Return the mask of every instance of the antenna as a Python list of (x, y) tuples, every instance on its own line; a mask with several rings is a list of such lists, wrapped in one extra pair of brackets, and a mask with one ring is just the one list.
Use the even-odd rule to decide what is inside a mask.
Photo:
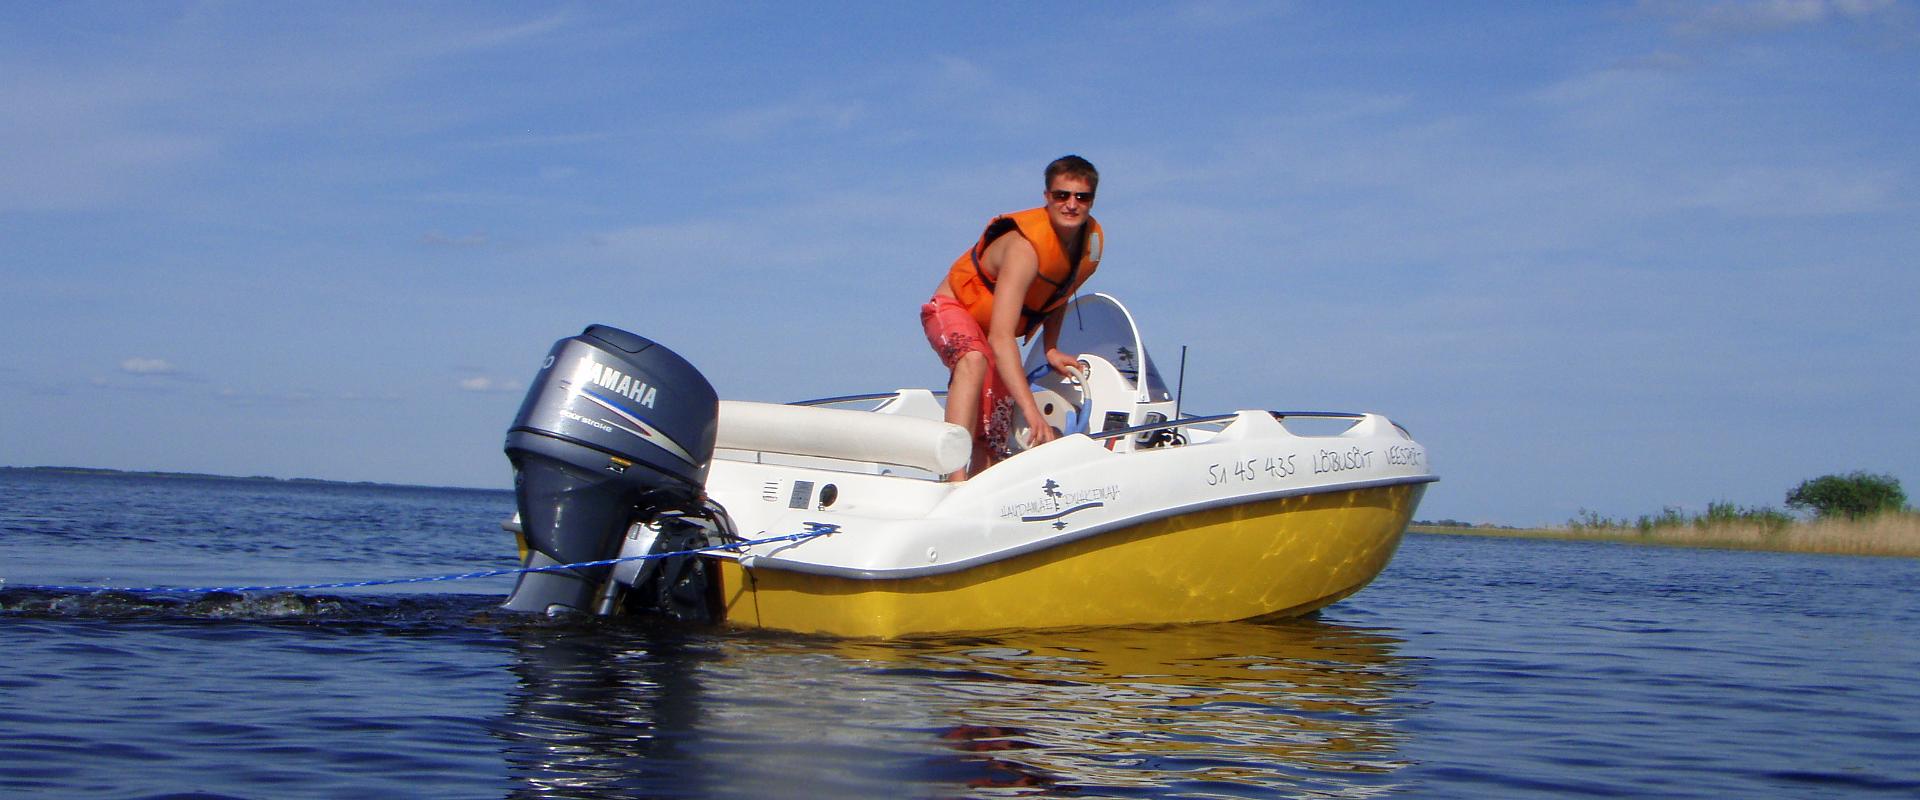
[(1183, 393), (1184, 381), (1184, 373), (1186, 364), (1187, 346), (1183, 344), (1181, 351), (1181, 356), (1176, 388), (1175, 399), (1176, 404), (1175, 411), (1173, 418), (1177, 420), (1180, 416), (1181, 398)]

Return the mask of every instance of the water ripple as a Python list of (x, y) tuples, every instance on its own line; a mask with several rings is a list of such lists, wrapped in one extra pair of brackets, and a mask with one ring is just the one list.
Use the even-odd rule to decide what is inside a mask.
[(1912, 742), (1920, 739), (1920, 604), (1914, 603), (1915, 562), (1413, 536), (1378, 583), (1316, 618), (1282, 623), (1039, 632), (875, 642), (663, 626), (628, 620), (539, 620), (494, 611), (504, 587), (335, 594), (161, 596), (23, 591), (21, 583), (201, 584), (376, 577), (510, 560), (511, 543), (497, 526), (512, 505), (504, 493), (102, 478), (28, 480), (0, 479), (0, 557), (16, 588), (0, 590), (0, 795), (147, 797), (1135, 797), (1882, 797), (1920, 793)]

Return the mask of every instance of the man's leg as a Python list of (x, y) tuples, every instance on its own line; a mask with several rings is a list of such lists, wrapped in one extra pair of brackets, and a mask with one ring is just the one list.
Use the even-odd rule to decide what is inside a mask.
[(948, 476), (951, 481), (966, 480), (974, 466), (984, 467), (987, 462), (987, 452), (979, 429), (983, 389), (988, 376), (988, 358), (978, 351), (969, 351), (962, 354), (955, 362), (949, 384), (945, 413), (947, 423), (963, 426), (968, 432), (973, 444), (973, 456), (969, 466), (963, 467)]

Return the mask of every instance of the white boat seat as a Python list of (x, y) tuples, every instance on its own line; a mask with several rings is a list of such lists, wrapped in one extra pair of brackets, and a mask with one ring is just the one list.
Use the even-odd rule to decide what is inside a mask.
[(786, 454), (905, 466), (945, 475), (965, 465), (971, 457), (971, 438), (963, 427), (937, 420), (851, 410), (743, 401), (721, 400), (719, 408), (715, 448)]

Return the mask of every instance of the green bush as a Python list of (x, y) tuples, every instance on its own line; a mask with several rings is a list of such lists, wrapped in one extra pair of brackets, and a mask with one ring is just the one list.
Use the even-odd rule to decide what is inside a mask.
[(1695, 519), (1696, 527), (1710, 527), (1717, 524), (1730, 524), (1741, 520), (1743, 516), (1741, 509), (1735, 503), (1715, 501), (1708, 504), (1707, 513)]
[(1638, 520), (1635, 526), (1641, 534), (1647, 535), (1658, 529), (1684, 526), (1688, 520), (1679, 506), (1664, 506), (1660, 515), (1656, 516), (1642, 515)]
[(1614, 520), (1584, 507), (1579, 509), (1578, 514), (1568, 522), (1568, 528), (1575, 530), (1598, 530), (1627, 527), (1624, 522)]
[(1765, 506), (1750, 508), (1744, 508), (1729, 502), (1710, 502), (1706, 513), (1694, 518), (1693, 522), (1696, 528), (1706, 529), (1718, 526), (1728, 526), (1744, 523), (1757, 525), (1769, 534), (1782, 532), (1792, 524), (1793, 518), (1790, 514)]
[(1794, 517), (1786, 512), (1765, 506), (1746, 508), (1727, 502), (1709, 502), (1706, 514), (1689, 515), (1679, 506), (1665, 506), (1659, 515), (1642, 515), (1636, 520), (1616, 519), (1582, 507), (1576, 516), (1568, 521), (1567, 528), (1576, 531), (1588, 530), (1593, 531), (1633, 529), (1643, 536), (1650, 536), (1661, 530), (1690, 526), (1703, 530), (1718, 526), (1730, 526), (1736, 524), (1753, 524), (1761, 528), (1765, 534), (1782, 534), (1794, 523)]
[(1786, 504), (1790, 507), (1809, 511), (1821, 518), (1842, 517), (1853, 520), (1883, 512), (1901, 510), (1907, 501), (1897, 479), (1890, 475), (1880, 475), (1857, 471), (1846, 475), (1828, 475), (1804, 481), (1786, 495)]

